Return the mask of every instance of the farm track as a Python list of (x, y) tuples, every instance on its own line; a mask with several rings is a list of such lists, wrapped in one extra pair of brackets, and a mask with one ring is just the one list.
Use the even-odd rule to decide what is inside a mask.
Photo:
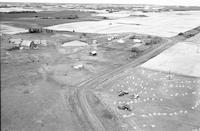
[(71, 91), (70, 95), (69, 102), (70, 103), (72, 112), (75, 118), (74, 118), (76, 122), (79, 121), (78, 123), (81, 125), (82, 129), (86, 130), (99, 131), (106, 131), (106, 127), (103, 126), (103, 125), (94, 113), (92, 108), (88, 102), (87, 97), (87, 95), (90, 95), (87, 90), (95, 89), (97, 87), (104, 82), (120, 73), (121, 73), (129, 68), (132, 68), (137, 66), (147, 61), (153, 57), (154, 57), (162, 52), (172, 46), (178, 42), (183, 41), (180, 39), (176, 36), (177, 37), (172, 38), (172, 40), (168, 40), (167, 42), (162, 44), (162, 45), (139, 57), (133, 61), (116, 69), (115, 69), (110, 72), (104, 72), (97, 76), (97, 77), (89, 79), (85, 81), (80, 83), (75, 90)]

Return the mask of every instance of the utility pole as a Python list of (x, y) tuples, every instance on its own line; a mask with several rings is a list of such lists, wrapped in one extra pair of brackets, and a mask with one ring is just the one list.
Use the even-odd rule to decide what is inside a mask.
[(170, 70), (169, 69), (168, 75), (168, 79), (171, 80), (172, 79), (172, 75)]
[(197, 45), (197, 54), (199, 54), (200, 52), (200, 45)]

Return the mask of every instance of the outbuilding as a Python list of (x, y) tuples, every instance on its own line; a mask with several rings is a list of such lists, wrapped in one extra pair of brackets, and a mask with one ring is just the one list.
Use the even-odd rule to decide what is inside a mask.
[(11, 39), (10, 38), (9, 43), (15, 45), (13, 46), (18, 46), (19, 47), (23, 40), (21, 39)]
[(93, 40), (92, 42), (93, 44), (97, 44), (97, 40)]
[(126, 42), (122, 39), (120, 39), (116, 42), (120, 43), (124, 43)]
[(142, 40), (140, 39), (133, 39), (133, 42), (136, 43), (142, 43)]
[(79, 70), (77, 69), (82, 69), (84, 67), (83, 64), (77, 64), (79, 65), (74, 65), (73, 68)]
[(47, 40), (40, 40), (40, 44), (43, 46), (47, 46)]
[(97, 55), (97, 51), (92, 51), (88, 53), (90, 54), (88, 55), (92, 56), (96, 56)]
[(37, 49), (38, 47), (38, 45), (34, 43), (34, 41), (27, 40), (23, 40), (20, 46), (24, 48), (22, 49)]

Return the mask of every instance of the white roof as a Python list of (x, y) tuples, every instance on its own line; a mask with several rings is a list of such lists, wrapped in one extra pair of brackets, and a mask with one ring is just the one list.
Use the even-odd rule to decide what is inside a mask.
[(66, 47), (67, 46), (87, 46), (88, 44), (87, 43), (75, 40), (76, 41), (67, 42), (62, 45), (62, 46)]
[(47, 46), (47, 40), (41, 40), (40, 43), (41, 45), (46, 46)]
[(83, 68), (83, 65), (81, 64), (77, 65), (74, 65), (73, 68), (78, 69)]
[(94, 45), (95, 44), (97, 43), (97, 40), (94, 40), (92, 41)]
[(124, 43), (124, 40), (122, 39), (120, 39), (116, 42), (120, 43)]
[(140, 43), (143, 41), (139, 39), (133, 39), (133, 42)]
[(40, 43), (41, 45), (40, 41), (41, 40), (34, 40), (34, 43), (39, 45)]
[(112, 38), (108, 38), (109, 41), (113, 39)]
[(89, 53), (95, 54), (98, 52), (96, 51), (92, 51)]
[(32, 41), (27, 40), (23, 40), (25, 41), (22, 41), (21, 46), (30, 46), (30, 45)]

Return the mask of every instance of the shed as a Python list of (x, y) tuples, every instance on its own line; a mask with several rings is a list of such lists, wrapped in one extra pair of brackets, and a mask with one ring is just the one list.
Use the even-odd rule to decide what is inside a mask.
[(97, 40), (93, 40), (92, 42), (93, 44), (97, 44)]
[(43, 46), (47, 46), (47, 40), (40, 40), (40, 44)]
[(92, 56), (96, 56), (97, 55), (97, 51), (92, 51), (88, 53), (90, 54), (88, 55)]
[(142, 40), (140, 39), (133, 39), (133, 42), (136, 43), (142, 43)]
[(109, 39), (108, 37), (108, 41), (111, 41), (112, 40), (111, 36)]
[(124, 40), (122, 39), (120, 39), (116, 42), (120, 43), (124, 43)]
[(34, 41), (27, 40), (23, 40), (21, 44), (21, 48), (22, 47), (25, 49), (34, 49), (38, 48), (38, 45), (34, 43)]
[(74, 65), (73, 68), (76, 69), (82, 69), (84, 67), (83, 64), (77, 64), (79, 65)]
[(40, 40), (34, 40), (34, 43), (38, 45), (42, 43), (41, 42)]
[(21, 46), (28, 47), (30, 47), (32, 41), (28, 40), (23, 40), (21, 44)]
[(38, 45), (47, 46), (47, 41), (45, 40), (34, 40), (34, 42), (33, 40), (34, 44)]

